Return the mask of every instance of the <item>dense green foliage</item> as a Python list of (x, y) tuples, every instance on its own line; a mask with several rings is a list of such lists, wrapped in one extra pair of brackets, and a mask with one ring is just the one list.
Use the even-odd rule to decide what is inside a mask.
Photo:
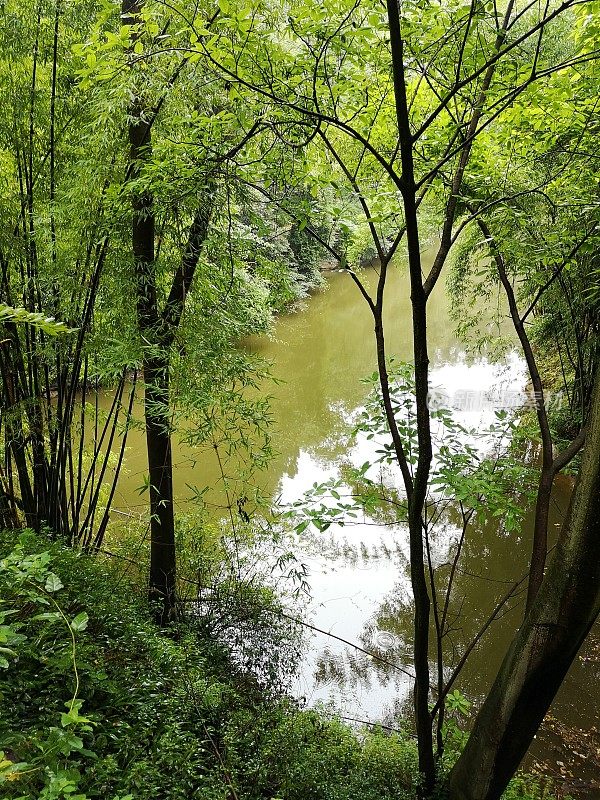
[[(0, 716), (0, 796), (8, 800), (83, 800), (87, 798), (146, 800), (207, 800), (281, 798), (285, 800), (411, 800), (415, 797), (416, 755), (414, 743), (405, 733), (389, 733), (379, 729), (354, 733), (348, 726), (314, 711), (304, 711), (251, 674), (236, 667), (226, 647), (191, 620), (163, 635), (148, 620), (147, 610), (114, 566), (58, 546), (27, 532), (21, 535), (2, 533), (0, 568), (0, 689), (3, 707)], [(505, 797), (537, 800), (547, 796), (531, 781), (518, 777)], [(450, 705), (460, 710), (462, 702), (458, 694)], [(461, 735), (457, 726), (450, 733), (458, 743)], [(272, 641), (272, 648), (285, 648), (285, 641)]]
[(2, 628), (0, 747), (4, 752), (0, 792), (3, 797), (78, 798), (200, 798), (205, 799), (283, 797), (289, 800), (362, 797), (375, 799), (408, 796), (414, 781), (414, 748), (409, 739), (376, 731), (361, 741), (345, 726), (311, 711), (300, 711), (291, 701), (275, 697), (250, 674), (238, 672), (223, 645), (200, 634), (193, 622), (162, 636), (147, 619), (147, 613), (115, 572), (92, 559), (24, 534), (16, 544), (13, 535), (4, 534), (0, 570)]
[[(243, 337), (268, 331), (275, 314), (291, 306), (319, 282), (319, 266), (326, 259), (354, 282), (373, 318), (379, 388), (368, 403), (355, 434), (384, 440), (373, 467), (400, 472), (403, 489), (349, 468), (351, 501), (340, 497), (341, 481), (329, 487), (335, 509), (322, 503), (323, 488), (316, 486), (297, 532), (313, 521), (321, 531), (362, 510), (382, 512), (407, 527), (414, 623), (414, 715), (424, 796), (433, 797), (458, 743), (447, 739), (457, 672), (475, 644), (450, 655), (448, 614), (463, 608), (452, 587), (471, 522), (500, 518), (505, 534), (523, 533), (523, 498), (531, 476), (504, 444), (518, 427), (499, 414), (493, 458), (484, 460), (464, 439), (472, 434), (430, 403), (428, 301), (454, 257), (451, 283), (459, 327), (475, 346), (498, 337), (476, 331), (481, 305), (503, 295), (495, 322), (505, 315), (505, 302), (532, 381), (541, 449), (526, 608), (529, 613), (547, 573), (549, 507), (555, 479), (583, 448), (599, 354), (597, 109), (599, 5), (595, 0), (530, 2), (323, 0), (208, 2), (9, 0), (0, 8), (0, 74), (4, 88), (0, 147), (0, 528), (30, 528), (90, 552), (102, 548), (141, 384), (148, 470), (140, 491), (148, 497), (150, 606), (162, 626), (175, 621), (183, 604), (177, 581), (180, 555), (190, 581), (198, 618), (162, 637), (148, 624), (142, 605), (128, 599), (123, 580), (79, 556), (27, 539), (37, 556), (18, 549), (2, 563), (5, 696), (15, 701), (17, 722), (4, 733), (4, 784), (20, 796), (187, 797), (382, 798), (415, 793), (415, 749), (403, 736), (361, 735), (298, 709), (278, 695), (288, 640), (283, 627), (264, 623), (278, 601), (265, 587), (238, 584), (224, 620), (220, 603), (232, 586), (219, 586), (208, 608), (202, 576), (219, 572), (223, 543), (218, 520), (194, 553), (180, 553), (183, 530), (196, 536), (197, 526), (176, 518), (171, 438), (180, 429), (187, 444), (218, 458), (231, 528), (248, 527), (261, 498), (250, 482), (271, 456), (264, 367), (238, 346)], [(531, 684), (531, 654), (524, 652), (516, 687), (500, 686), (485, 757), (463, 766), (462, 775), (477, 774), (469, 798), (498, 800), (547, 709), (516, 700)], [(388, 270), (399, 253), (408, 258), (413, 362), (398, 379), (388, 366), (390, 324), (384, 318)], [(429, 545), (446, 510), (460, 530), (447, 565), (435, 566)], [(594, 624), (600, 605), (579, 582), (560, 607), (566, 616), (587, 602), (583, 630)], [(245, 606), (255, 641), (254, 657), (238, 659), (235, 615)], [(534, 648), (547, 668), (553, 657), (551, 635)], [(375, 290), (367, 290), (361, 270), (368, 261), (376, 270)], [(565, 395), (563, 406), (546, 411), (549, 392)], [(421, 256), (426, 241), (436, 244), (433, 264)], [(574, 655), (582, 641), (578, 632), (564, 649)], [(109, 411), (100, 408), (100, 389), (110, 392)], [(73, 675), (74, 689), (64, 697), (64, 674)], [(207, 487), (191, 489), (202, 505)]]
[[(0, 12), (0, 66), (4, 103), (0, 134), (0, 309), (15, 308), (19, 315), (0, 313), (0, 408), (0, 454), (7, 479), (0, 492), (6, 495), (4, 524), (49, 525), (58, 535), (87, 545), (101, 541), (108, 520), (94, 512), (99, 496), (94, 475), (103, 474), (105, 502), (110, 478), (116, 480), (120, 466), (104, 461), (91, 430), (106, 423), (85, 402), (99, 385), (115, 391), (105, 439), (124, 444), (126, 424), (130, 422), (127, 395), (119, 385), (125, 376), (141, 375), (145, 357), (162, 349), (161, 337), (139, 331), (135, 268), (131, 250), (131, 199), (139, 193), (151, 196), (156, 231), (152, 278), (157, 307), (164, 309), (190, 246), (198, 260), (173, 341), (165, 347), (171, 385), (170, 402), (156, 410), (166, 422), (173, 414), (201, 421), (206, 429), (216, 406), (236, 414), (239, 385), (253, 380), (260, 368), (235, 347), (242, 336), (268, 330), (274, 313), (293, 304), (319, 282), (320, 248), (300, 247), (302, 232), (292, 230), (292, 222), (239, 181), (228, 165), (227, 153), (238, 151), (240, 134), (223, 83), (180, 64), (179, 54), (164, 51), (160, 59), (126, 68), (127, 31), (120, 29), (119, 4), (5, 3)], [(128, 163), (127, 123), (129, 99), (139, 90), (148, 109), (161, 108), (142, 167)], [(77, 332), (70, 337), (52, 337), (49, 314)], [(153, 41), (165, 21), (155, 9), (148, 17), (148, 41)], [(201, 242), (194, 243), (190, 233), (199, 215), (209, 222)], [(111, 80), (91, 83), (87, 77), (102, 65)], [(87, 52), (91, 42), (98, 44), (99, 53)]]

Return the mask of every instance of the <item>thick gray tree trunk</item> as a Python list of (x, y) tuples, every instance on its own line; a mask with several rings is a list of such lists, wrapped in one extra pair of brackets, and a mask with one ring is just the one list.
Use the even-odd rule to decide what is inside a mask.
[(596, 376), (587, 438), (580, 473), (553, 558), (532, 606), (506, 655), (495, 682), (476, 719), (466, 747), (450, 775), (450, 796), (452, 800), (497, 800), (517, 769), (589, 630), (600, 612), (600, 371)]

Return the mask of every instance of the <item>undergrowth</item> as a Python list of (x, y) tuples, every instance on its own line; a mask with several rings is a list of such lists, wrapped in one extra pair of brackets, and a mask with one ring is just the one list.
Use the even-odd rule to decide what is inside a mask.
[[(314, 710), (302, 709), (265, 676), (249, 673), (204, 626), (193, 618), (163, 634), (149, 620), (144, 601), (112, 566), (27, 532), (0, 534), (0, 797), (9, 800), (185, 800), (392, 800), (415, 800), (417, 780), (416, 744), (406, 733), (389, 734), (380, 729), (357, 731)], [(537, 800), (543, 796), (537, 784), (518, 779), (510, 788), (510, 798)]]

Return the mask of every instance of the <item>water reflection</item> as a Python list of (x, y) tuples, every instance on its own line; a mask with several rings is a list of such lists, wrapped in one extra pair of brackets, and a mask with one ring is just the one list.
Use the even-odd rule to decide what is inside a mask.
[[(316, 534), (311, 542), (304, 541), (306, 559), (311, 567), (311, 583), (315, 599), (314, 618), (318, 627), (360, 644), (364, 649), (409, 671), (412, 628), (412, 600), (409, 577), (407, 528), (403, 524), (381, 525), (376, 518), (366, 517), (348, 527), (332, 526), (325, 537)], [(396, 668), (339, 643), (333, 644), (325, 640), (321, 650), (315, 646), (302, 679), (302, 693), (313, 701), (333, 702), (343, 713), (372, 720), (390, 717), (410, 694), (410, 680)], [(447, 641), (448, 653), (460, 655), (496, 603), (499, 588), (507, 589), (503, 582), (514, 580), (515, 552), (512, 546), (510, 554), (499, 539), (496, 525), (483, 530), (478, 525), (472, 526), (466, 543), (462, 571), (453, 585), (453, 605), (461, 609)], [(448, 360), (432, 372), (432, 383), (451, 397), (459, 388), (478, 393), (479, 402), (454, 411), (455, 418), (466, 427), (483, 431), (495, 418), (494, 393), (508, 382), (513, 391), (525, 392), (525, 376), (521, 362), (512, 355), (500, 366), (482, 360), (469, 364), (458, 348), (449, 348), (447, 358), (456, 358), (453, 366)], [(315, 482), (339, 475), (344, 460), (358, 467), (367, 460), (373, 461), (379, 442), (360, 435), (351, 449), (326, 461), (322, 454), (318, 459), (305, 452), (297, 459), (295, 473), (284, 475), (280, 485), (282, 500), (290, 502), (299, 497)], [(444, 523), (436, 526), (431, 535), (432, 561), (441, 583), (460, 533), (457, 517), (447, 512)], [(388, 469), (385, 480), (400, 487), (399, 475), (392, 476)], [(486, 585), (487, 573), (493, 574), (493, 591)], [(487, 603), (481, 604), (483, 594)]]
[[(313, 598), (312, 619), (317, 627), (356, 644), (396, 666), (385, 663), (323, 634), (314, 635), (295, 691), (311, 703), (324, 702), (349, 719), (382, 720), (394, 728), (410, 703), (411, 681), (400, 669), (410, 670), (412, 615), (407, 534), (403, 526), (380, 525), (376, 519), (365, 518), (352, 526), (332, 527), (324, 534), (305, 535), (300, 543), (309, 567)], [(315, 483), (340, 475), (345, 462), (358, 467), (373, 455), (373, 443), (362, 438), (348, 450), (346, 429), (367, 394), (357, 379), (372, 371), (373, 352), (364, 310), (349, 286), (336, 276), (327, 295), (317, 296), (298, 322), (290, 317), (277, 325), (277, 342), (261, 342), (260, 351), (275, 359), (276, 368), (297, 380), (284, 405), (291, 435), (301, 429), (303, 443), (279, 462), (284, 471), (277, 489), (285, 503), (294, 501)], [(450, 665), (455, 664), (511, 585), (526, 572), (534, 512), (527, 507), (521, 530), (506, 534), (495, 522), (475, 520), (470, 529), (452, 592), (453, 624), (443, 645)], [(526, 400), (526, 374), (520, 358), (512, 352), (500, 366), (482, 359), (470, 361), (448, 330), (445, 298), (439, 293), (432, 306), (432, 382), (460, 406), (454, 414), (466, 427), (480, 429), (489, 426), (499, 405), (515, 406)], [(518, 592), (497, 617), (482, 645), (474, 650), (457, 684), (463, 693), (476, 701), (488, 690), (522, 612), (522, 596)], [(581, 708), (578, 694), (585, 679), (590, 687), (598, 672), (583, 660), (576, 664), (554, 705), (555, 714), (589, 732), (596, 721), (596, 703)], [(392, 352), (401, 358), (410, 358), (407, 293), (401, 276), (397, 276), (387, 319), (392, 331)], [(457, 542), (459, 519), (451, 516), (433, 534), (434, 560), (442, 586), (447, 578), (447, 564)], [(549, 724), (533, 745), (531, 757), (557, 763), (555, 734)], [(559, 478), (553, 500), (551, 530), (560, 524), (572, 484)], [(341, 321), (339, 307), (353, 306), (352, 322), (345, 310)]]
[[(411, 693), (410, 666), (412, 619), (407, 533), (403, 525), (384, 524), (380, 518), (364, 516), (351, 525), (330, 527), (323, 535), (307, 530), (297, 543), (299, 558), (309, 566), (312, 598), (309, 616), (315, 626), (340, 638), (313, 633), (294, 693), (309, 703), (325, 702), (350, 719), (387, 720), (393, 728)], [(361, 380), (373, 372), (375, 357), (372, 316), (347, 275), (334, 273), (328, 277), (328, 288), (313, 295), (302, 310), (279, 318), (273, 336), (248, 340), (243, 346), (271, 362), (276, 383), (265, 388), (272, 397), (274, 461), (260, 480), (263, 491), (287, 504), (299, 498), (315, 483), (340, 476), (346, 463), (358, 467), (373, 456), (374, 443), (362, 437), (350, 445), (347, 430), (370, 390)], [(526, 571), (533, 512), (527, 508), (522, 532), (504, 533), (496, 523), (475, 519), (469, 530), (460, 567), (452, 591), (451, 632), (443, 644), (451, 662), (457, 660), (513, 581)], [(430, 301), (429, 318), (433, 386), (446, 393), (457, 406), (456, 415), (466, 427), (480, 429), (488, 427), (499, 404), (525, 399), (526, 377), (520, 357), (510, 353), (500, 365), (466, 357), (463, 346), (452, 335), (444, 288), (438, 285)], [(474, 700), (486, 693), (520, 614), (520, 601), (516, 598), (492, 628), (483, 646), (475, 650), (457, 686)], [(595, 723), (598, 669), (595, 659), (576, 663), (555, 704), (554, 713), (561, 725), (578, 726), (588, 732)], [(385, 310), (389, 354), (401, 360), (410, 360), (412, 339), (408, 282), (402, 267), (391, 271)], [(212, 503), (219, 505), (220, 474), (213, 454), (175, 447), (175, 487), (179, 511), (188, 509), (191, 487), (212, 487)], [(126, 512), (146, 502), (135, 493), (146, 471), (142, 433), (134, 430), (116, 505)], [(460, 528), (460, 518), (450, 512), (432, 534), (433, 560), (443, 587)], [(558, 481), (551, 526), (558, 525), (570, 487), (568, 481)], [(559, 761), (548, 738), (539, 737), (533, 754)], [(349, 641), (380, 657), (375, 659), (339, 640)], [(366, 271), (364, 280), (372, 289), (377, 275)], [(391, 486), (399, 484), (391, 469), (384, 478)], [(583, 695), (595, 702), (579, 703)]]

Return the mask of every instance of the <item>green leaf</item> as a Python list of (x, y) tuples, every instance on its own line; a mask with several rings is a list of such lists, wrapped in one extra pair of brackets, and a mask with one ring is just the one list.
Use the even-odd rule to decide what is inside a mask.
[(61, 619), (61, 616), (59, 612), (46, 612), (35, 615), (33, 618), (34, 620), (47, 621), (56, 621)]
[(58, 322), (52, 317), (48, 317), (41, 313), (37, 312), (31, 312), (22, 307), (16, 308), (0, 302), (0, 322), (6, 321), (18, 323), (25, 323), (41, 330), (48, 335), (55, 336), (61, 334), (73, 332), (75, 329), (69, 328), (65, 324)]
[(89, 619), (89, 615), (85, 612), (81, 612), (71, 621), (71, 628), (76, 631), (82, 631), (86, 629)]
[(51, 592), (56, 592), (65, 587), (64, 585), (58, 576), (54, 573), (50, 573), (47, 578), (45, 585), (46, 591)]

